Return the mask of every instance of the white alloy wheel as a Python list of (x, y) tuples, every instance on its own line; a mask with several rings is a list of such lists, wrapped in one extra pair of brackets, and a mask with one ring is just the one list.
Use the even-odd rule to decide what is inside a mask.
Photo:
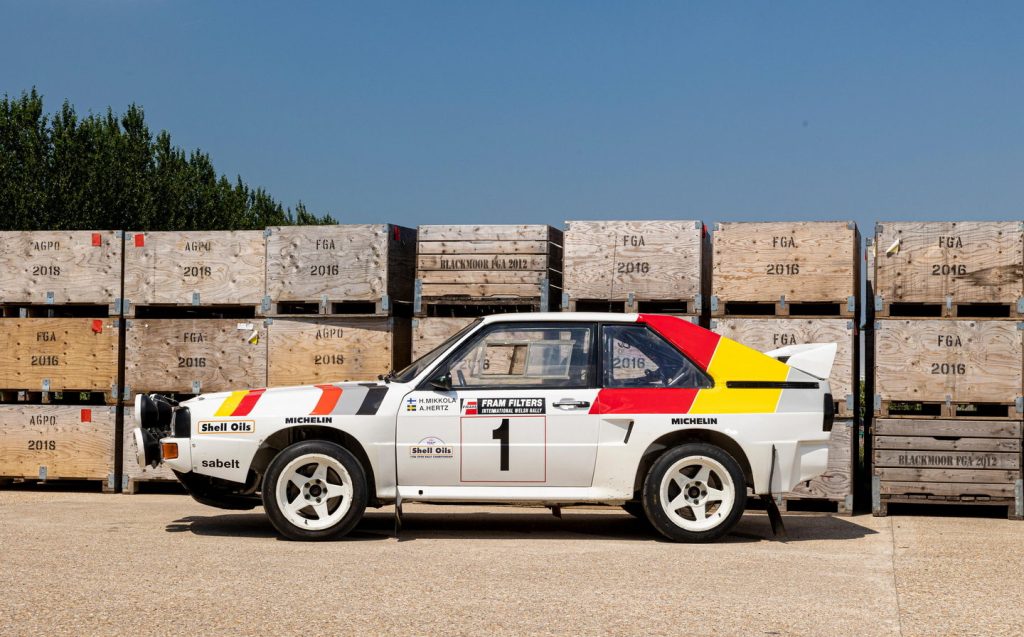
[(729, 471), (716, 459), (703, 455), (692, 455), (680, 459), (671, 465), (661, 479), (659, 498), (664, 511), (673, 524), (686, 531), (697, 532), (706, 531), (719, 525), (728, 518), (735, 504), (735, 487)]
[(289, 523), (299, 528), (314, 531), (330, 528), (341, 521), (351, 508), (353, 500), (353, 483), (350, 474), (338, 459), (324, 454), (314, 453), (300, 456), (288, 463), (280, 473), (275, 486), (276, 503), (281, 513)]

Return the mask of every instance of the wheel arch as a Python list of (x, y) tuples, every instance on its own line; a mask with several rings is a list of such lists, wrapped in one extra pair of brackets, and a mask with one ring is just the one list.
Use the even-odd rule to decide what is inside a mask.
[(634, 498), (639, 497), (646, 475), (658, 458), (670, 449), (689, 442), (702, 442), (718, 446), (736, 459), (742, 469), (747, 486), (753, 486), (753, 473), (749, 460), (741, 445), (733, 438), (719, 431), (704, 429), (685, 429), (666, 434), (652, 441), (645, 450), (638, 465), (634, 481)]
[(335, 443), (352, 453), (364, 469), (366, 475), (369, 504), (377, 505), (376, 484), (373, 466), (363, 446), (354, 436), (340, 429), (316, 425), (300, 425), (279, 430), (264, 440), (255, 454), (251, 467), (261, 475), (265, 475), (267, 467), (277, 454), (291, 445), (308, 440), (321, 440)]

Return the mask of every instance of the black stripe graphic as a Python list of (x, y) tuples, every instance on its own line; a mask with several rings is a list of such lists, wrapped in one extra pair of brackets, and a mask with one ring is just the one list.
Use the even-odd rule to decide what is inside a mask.
[(816, 389), (820, 386), (818, 382), (808, 381), (727, 381), (726, 387), (732, 389)]
[(370, 387), (368, 391), (356, 413), (358, 415), (375, 415), (378, 411), (382, 402), (388, 391), (387, 387)]

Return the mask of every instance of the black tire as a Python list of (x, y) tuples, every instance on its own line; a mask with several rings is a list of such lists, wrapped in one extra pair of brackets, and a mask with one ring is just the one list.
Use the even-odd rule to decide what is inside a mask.
[[(738, 523), (744, 511), (746, 502), (746, 488), (744, 475), (739, 463), (728, 453), (715, 445), (694, 442), (681, 445), (665, 452), (651, 467), (644, 482), (643, 493), (643, 505), (649, 521), (663, 535), (671, 540), (679, 542), (708, 542), (719, 538), (727, 533)], [(718, 469), (712, 470), (708, 488), (713, 488), (732, 494), (732, 505), (728, 512), (723, 514), (724, 501), (706, 503), (702, 508), (711, 527), (699, 530), (686, 529), (671, 518), (662, 502), (661, 489), (667, 472), (683, 460), (692, 458), (697, 463), (700, 457), (708, 458), (718, 463), (725, 471), (732, 486), (728, 488)], [(695, 517), (692, 508), (687, 512), (688, 505), (676, 510), (675, 517), (684, 518)]]
[(624, 503), (621, 507), (623, 510), (632, 516), (646, 522), (648, 520), (642, 501), (637, 500)]
[[(262, 499), (267, 514), (274, 528), (284, 537), (291, 540), (311, 541), (332, 539), (346, 535), (359, 523), (363, 516), (367, 502), (367, 482), (364, 469), (351, 452), (337, 444), (328, 441), (312, 440), (294, 444), (281, 451), (271, 462), (264, 477), (262, 488)], [(337, 461), (347, 472), (351, 481), (352, 493), (347, 512), (329, 527), (315, 530), (301, 527), (291, 521), (282, 509), (282, 503), (278, 501), (278, 486), (282, 473), (288, 466), (304, 457), (310, 457), (310, 463), (314, 461), (313, 455), (327, 456)], [(291, 485), (284, 488), (297, 493), (295, 500), (303, 496), (304, 492)], [(341, 496), (333, 505), (335, 513), (344, 502)], [(325, 507), (330, 502), (325, 495)]]

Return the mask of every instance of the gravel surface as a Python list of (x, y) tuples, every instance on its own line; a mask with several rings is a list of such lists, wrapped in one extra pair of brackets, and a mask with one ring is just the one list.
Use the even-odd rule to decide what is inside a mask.
[(1024, 567), (1021, 556), (1022, 523), (990, 518), (788, 515), (788, 540), (774, 540), (764, 514), (748, 513), (727, 540), (711, 545), (681, 545), (660, 541), (644, 523), (615, 510), (568, 509), (560, 520), (541, 509), (408, 506), (401, 540), (394, 539), (391, 510), (371, 511), (349, 540), (318, 544), (280, 541), (261, 512), (230, 512), (204, 507), (183, 496), (0, 491), (0, 635), (338, 635), (642, 634), (647, 635), (1019, 635), (1024, 633)]

